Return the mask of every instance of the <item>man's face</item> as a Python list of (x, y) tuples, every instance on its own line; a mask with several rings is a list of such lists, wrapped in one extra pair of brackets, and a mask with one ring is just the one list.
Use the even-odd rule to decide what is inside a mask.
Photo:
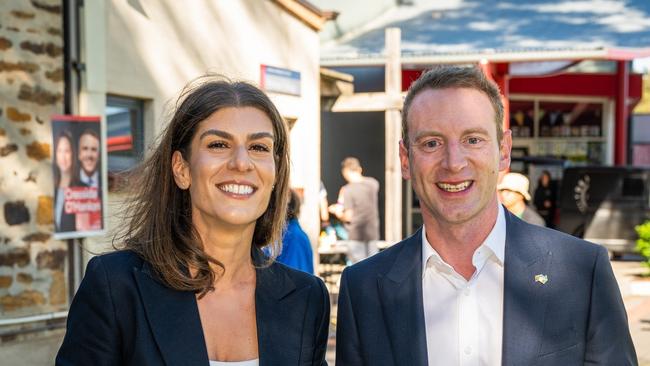
[(419, 198), (424, 218), (436, 221), (440, 224), (461, 224), (475, 218), (485, 217), (492, 209), (496, 214), (497, 200), (497, 193), (496, 189), (499, 172), (508, 168), (510, 160), (511, 137), (509, 131), (505, 131), (501, 144), (497, 140), (494, 110), (487, 96), (478, 90), (466, 88), (448, 88), (444, 89), (421, 91), (414, 99), (409, 111), (408, 126), (409, 146), (400, 143), (400, 158), (403, 177), (412, 180), (413, 188)]
[(97, 168), (97, 164), (99, 160), (99, 140), (90, 134), (84, 134), (80, 137), (79, 144), (79, 160), (81, 164), (82, 170), (88, 175), (93, 175)]

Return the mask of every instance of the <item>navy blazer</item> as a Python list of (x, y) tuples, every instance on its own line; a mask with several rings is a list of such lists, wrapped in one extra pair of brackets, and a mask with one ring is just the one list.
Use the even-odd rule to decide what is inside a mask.
[[(88, 264), (86, 273), (70, 307), (65, 338), (56, 358), (56, 365), (169, 365), (208, 365), (208, 356), (194, 292), (172, 290), (154, 278), (149, 264), (129, 250), (94, 257)], [(315, 277), (274, 262), (270, 267), (257, 269), (255, 300), (260, 365), (326, 365), (325, 357), (328, 335), (330, 305), (328, 293), (322, 281)]]
[[(636, 365), (637, 361), (620, 292), (604, 248), (553, 230), (528, 224), (506, 211), (506, 234), (504, 272), (504, 296), (502, 364), (510, 366), (531, 365)], [(422, 233), (419, 229), (413, 236), (370, 258), (346, 269), (342, 276), (338, 307), (336, 365), (402, 365), (415, 366), (428, 364), (422, 293)], [(548, 282), (543, 285), (533, 280), (536, 274), (547, 274)]]

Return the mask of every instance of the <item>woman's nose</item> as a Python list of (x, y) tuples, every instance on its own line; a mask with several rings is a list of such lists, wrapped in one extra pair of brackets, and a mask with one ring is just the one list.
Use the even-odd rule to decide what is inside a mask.
[(248, 153), (248, 151), (245, 146), (240, 146), (242, 147), (237, 147), (233, 150), (233, 154), (229, 162), (229, 168), (241, 171), (246, 171), (252, 169), (252, 162)]

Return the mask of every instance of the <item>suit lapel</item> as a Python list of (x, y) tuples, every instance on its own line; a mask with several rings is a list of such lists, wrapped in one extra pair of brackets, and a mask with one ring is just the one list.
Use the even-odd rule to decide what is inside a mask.
[(415, 234), (406, 240), (393, 265), (387, 273), (378, 277), (378, 288), (385, 322), (386, 323), (395, 364), (422, 365), (427, 365), (427, 359), (426, 336), (424, 326), (424, 315), (422, 293), (421, 240), (422, 230), (418, 230)]
[(302, 334), (302, 316), (298, 321), (296, 317), (304, 313), (291, 300), (297, 297), (286, 298), (296, 289), (294, 284), (282, 267), (273, 263), (270, 267), (257, 269), (257, 274), (255, 298), (256, 310), (256, 318), (258, 337), (258, 345), (260, 365), (284, 365), (297, 364), (300, 357), (300, 349), (296, 349), (295, 344), (300, 344), (300, 340), (287, 339), (292, 335)]
[(528, 229), (528, 225), (506, 211), (506, 243), (505, 250), (504, 283), (503, 346), (502, 365), (525, 365), (534, 363), (535, 357), (540, 349), (542, 341), (545, 312), (547, 300), (544, 285), (535, 281), (535, 275), (543, 274), (553, 277), (549, 272), (552, 254), (545, 244), (544, 239), (536, 236)]
[(142, 269), (134, 268), (134, 274), (149, 324), (155, 340), (162, 355), (166, 365), (179, 365), (183, 364), (202, 365), (208, 365), (207, 351), (195, 297), (195, 293), (173, 290), (161, 284), (152, 277), (149, 265), (145, 262)]

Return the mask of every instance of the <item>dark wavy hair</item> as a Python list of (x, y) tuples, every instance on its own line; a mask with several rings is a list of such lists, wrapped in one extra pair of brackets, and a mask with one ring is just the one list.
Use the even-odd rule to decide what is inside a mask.
[[(226, 271), (223, 264), (206, 253), (192, 222), (191, 207), (191, 198), (188, 190), (182, 190), (175, 183), (172, 171), (172, 154), (179, 150), (187, 161), (191, 153), (190, 144), (199, 124), (218, 110), (229, 107), (253, 107), (265, 113), (273, 123), (276, 180), (267, 209), (256, 222), (253, 237), (251, 255), (256, 265), (269, 265), (279, 251), (289, 195), (289, 159), (288, 132), (285, 122), (267, 95), (255, 86), (245, 82), (228, 80), (222, 77), (208, 75), (197, 79), (184, 88), (177, 102), (171, 120), (160, 136), (150, 156), (138, 167), (127, 174), (128, 184), (124, 185), (131, 188), (132, 196), (126, 206), (124, 214), (128, 223), (114, 238), (114, 243), (123, 243), (120, 248), (134, 251), (151, 265), (162, 282), (172, 289), (197, 292), (201, 297), (212, 289), (217, 275), (211, 267), (211, 263)], [(271, 256), (267, 258), (261, 256), (261, 248), (265, 246), (271, 246)], [(191, 275), (190, 268), (196, 271)]]
[(77, 150), (74, 143), (72, 135), (69, 130), (61, 130), (56, 136), (54, 140), (53, 153), (53, 172), (55, 185), (58, 189), (61, 179), (61, 172), (58, 166), (56, 161), (57, 157), (57, 149), (61, 139), (67, 139), (70, 145), (71, 154), (71, 178), (70, 185), (74, 185), (78, 176), (77, 155)]

